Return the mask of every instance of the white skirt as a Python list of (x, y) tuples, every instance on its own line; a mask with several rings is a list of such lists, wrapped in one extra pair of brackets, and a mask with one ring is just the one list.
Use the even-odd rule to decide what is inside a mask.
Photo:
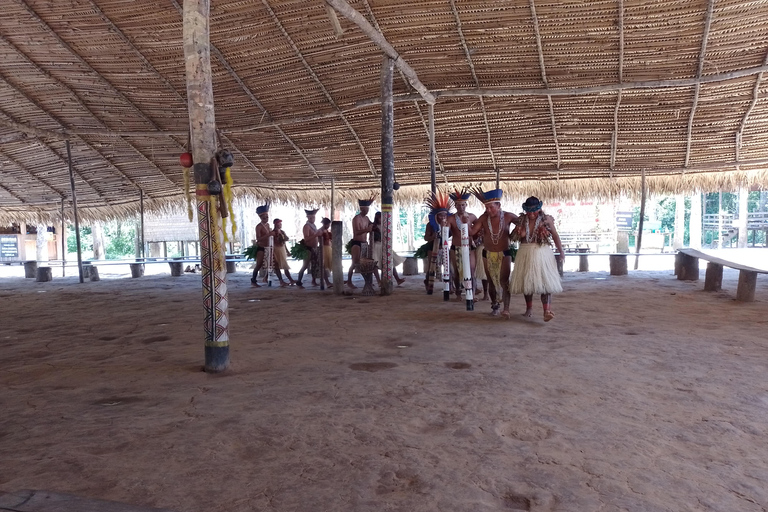
[[(373, 259), (381, 264), (382, 264), (382, 253), (383, 247), (382, 242), (375, 241), (373, 247)], [(405, 259), (393, 251), (393, 267), (396, 267), (402, 264), (405, 260)]]
[(522, 243), (517, 251), (513, 269), (510, 280), (510, 293), (527, 295), (561, 293), (562, 289), (561, 280), (554, 255), (549, 245), (541, 245), (529, 243)]

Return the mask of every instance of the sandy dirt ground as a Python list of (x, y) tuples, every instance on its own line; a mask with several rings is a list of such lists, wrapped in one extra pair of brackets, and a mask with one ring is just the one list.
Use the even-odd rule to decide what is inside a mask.
[(554, 297), (555, 320), (544, 324), (538, 303), (534, 319), (522, 318), (523, 298), (513, 296), (513, 319), (490, 318), (488, 302), (467, 313), (463, 303), (425, 295), (420, 276), (413, 276), (390, 297), (337, 296), (314, 289), (250, 288), (246, 271), (229, 276), (232, 370), (218, 376), (203, 373), (202, 308), (199, 274), (174, 278), (166, 274), (78, 283), (74, 276), (43, 283), (14, 276), (0, 279), (0, 490), (40, 489), (180, 511), (580, 511), (766, 511), (768, 500), (768, 275), (759, 275), (756, 303), (734, 302), (738, 272), (726, 269), (722, 292), (705, 293), (701, 282), (678, 282), (669, 270), (646, 270), (615, 278), (599, 271), (565, 274), (563, 294)]

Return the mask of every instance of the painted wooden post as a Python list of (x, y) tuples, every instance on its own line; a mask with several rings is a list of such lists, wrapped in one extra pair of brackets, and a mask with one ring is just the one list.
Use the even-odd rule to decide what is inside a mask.
[(343, 226), (342, 221), (333, 220), (331, 224), (332, 242), (332, 266), (333, 290), (335, 295), (342, 295), (344, 286), (344, 276), (342, 262), (343, 238)]
[(209, 29), (210, 17), (210, 0), (184, 0), (183, 43), (186, 69), (187, 91), (191, 145), (193, 154), (200, 247), (201, 268), (205, 314), (204, 325), (205, 347), (205, 370), (209, 372), (220, 372), (226, 370), (230, 365), (228, 319), (228, 300), (222, 223), (217, 206), (218, 197), (209, 193), (208, 184), (212, 178), (211, 160), (216, 151), (214, 103), (210, 57)]
[(84, 281), (83, 267), (82, 260), (81, 243), (79, 227), (79, 221), (77, 207), (77, 203), (75, 185), (73, 167), (71, 155), (70, 142), (66, 139), (66, 144), (67, 158), (69, 170), (73, 209), (75, 226), (77, 251), (77, 256), (79, 275), (79, 282), (83, 283)]
[(381, 263), (381, 295), (391, 295), (393, 288), (393, 233), (392, 224), (394, 169), (393, 142), (393, 98), (392, 94), (393, 76), (393, 60), (385, 56), (382, 63), (381, 80), (382, 110), (381, 157), (382, 166), (381, 173), (381, 223), (380, 227), (382, 248)]

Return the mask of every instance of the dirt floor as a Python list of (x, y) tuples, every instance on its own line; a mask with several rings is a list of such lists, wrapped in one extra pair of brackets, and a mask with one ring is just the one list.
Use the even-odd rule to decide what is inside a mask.
[(768, 499), (768, 276), (759, 275), (756, 303), (734, 302), (738, 272), (726, 269), (722, 293), (704, 293), (702, 282), (680, 282), (667, 270), (630, 272), (630, 276), (612, 277), (605, 272), (565, 273), (564, 294), (554, 297), (555, 320), (544, 324), (538, 303), (534, 319), (522, 318), (523, 298), (513, 296), (513, 320), (490, 318), (488, 302), (467, 313), (463, 302), (443, 302), (441, 294), (425, 295), (420, 276), (413, 276), (390, 297), (337, 296), (314, 289), (251, 288), (245, 270), (230, 276), (231, 370), (219, 376), (203, 373), (202, 306), (199, 275), (109, 279), (79, 285), (73, 276), (43, 284), (17, 277), (0, 279), (0, 490), (41, 489), (181, 511), (560, 511), (766, 511)]

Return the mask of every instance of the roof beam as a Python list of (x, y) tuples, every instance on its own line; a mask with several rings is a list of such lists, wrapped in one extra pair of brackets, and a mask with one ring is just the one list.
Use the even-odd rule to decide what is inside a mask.
[[(122, 39), (125, 44), (129, 46), (142, 62), (145, 68), (149, 70), (171, 90), (178, 97), (186, 111), (187, 105), (187, 98), (176, 89), (148, 60), (138, 48), (109, 18), (92, 0), (88, 0), (93, 8), (106, 24), (110, 27), (110, 31), (117, 34)], [(231, 140), (227, 139), (227, 143), (266, 181), (269, 182), (264, 175), (244, 154)], [(189, 132), (180, 132), (177, 136), (189, 137)]]
[[(427, 139), (431, 141), (432, 135), (430, 134), (429, 121), (430, 120), (426, 119), (419, 102), (421, 95), (419, 95), (411, 100), (418, 114), (425, 132)], [(381, 29), (370, 5), (368, 0), (362, 0), (366, 8), (368, 16), (377, 32), (383, 33)], [(437, 167), (443, 176), (445, 183), (448, 183), (447, 175), (436, 148), (434, 148), (433, 156)], [(398, 68), (398, 74), (402, 80), (407, 90), (415, 90), (403, 72)]]
[[(271, 124), (273, 122), (270, 114), (260, 101), (256, 97), (250, 89), (242, 80), (215, 45), (210, 42), (210, 48), (211, 54), (215, 55), (220, 63), (240, 86), (252, 102), (262, 111), (262, 115), (266, 117)], [(317, 170), (313, 163), (309, 160), (304, 151), (284, 132), (280, 126), (272, 125), (284, 139), (305, 162), (309, 167), (317, 180), (326, 188), (325, 182), (321, 179)], [(183, 20), (183, 9), (176, 0), (170, 0)]]
[(398, 53), (386, 39), (381, 32), (375, 29), (358, 11), (353, 8), (344, 0), (325, 0), (325, 2), (349, 20), (356, 24), (371, 40), (375, 44), (388, 56), (393, 60), (395, 66), (406, 76), (413, 87), (428, 104), (435, 104), (435, 97), (419, 79), (415, 71)]
[(55, 193), (61, 197), (62, 199), (66, 197), (64, 193), (52, 186), (50, 183), (34, 174), (22, 164), (17, 160), (9, 155), (5, 151), (0, 150), (0, 156), (10, 161), (14, 165), (27, 175), (42, 184)]
[[(255, 164), (224, 134), (221, 130), (217, 130), (219, 136), (226, 143), (234, 149), (240, 155), (247, 165), (253, 169), (260, 177), (266, 181), (271, 184), (271, 182)], [(272, 185), (273, 189), (275, 187)]]
[[(709, 0), (703, 31), (701, 46), (698, 62), (696, 78), (700, 79), (702, 74), (706, 55), (708, 38), (712, 20), (715, 0)], [(698, 102), (701, 84), (697, 83), (695, 86), (693, 101), (688, 121), (686, 151), (684, 163), (684, 168), (688, 167), (690, 160), (693, 132), (693, 124)]]
[[(476, 87), (480, 89), (480, 84), (475, 69), (475, 67), (464, 36), (460, 17), (455, 4), (455, 0), (450, 0), (452, 11), (456, 21), (457, 29), (464, 52)], [(486, 133), (487, 143), (494, 171), (498, 170), (498, 164), (493, 150), (491, 134), (487, 113), (484, 103), (483, 97), (479, 97), (482, 115)]]
[(334, 30), (335, 35), (338, 39), (343, 35), (344, 31), (340, 23), (335, 11), (330, 5), (326, 4), (325, 7), (327, 15), (329, 19)]
[[(75, 171), (80, 179), (89, 186), (96, 195), (108, 203), (108, 201), (100, 191), (89, 181), (81, 174), (77, 171)], [(41, 139), (40, 143), (45, 147), (65, 165), (68, 165), (67, 161), (58, 154), (50, 144)], [(11, 116), (4, 111), (0, 109), (0, 114), (7, 119), (0, 118), (0, 123), (7, 123), (19, 125), (21, 123), (16, 122)], [(68, 139), (59, 139), (63, 141)]]
[[(95, 74), (113, 93), (125, 102), (156, 130), (159, 130), (159, 126), (147, 116), (128, 98), (97, 71), (86, 61), (47, 24), (24, 0), (16, 0), (17, 4), (23, 7), (44, 29), (48, 33), (53, 37), (65, 48), (83, 65), (91, 72)], [(158, 166), (131, 144), (126, 141), (123, 141), (130, 147), (140, 155), (160, 172), (162, 176), (172, 184), (178, 187)], [(77, 98), (79, 102), (100, 124), (105, 126), (103, 122), (91, 111), (69, 87), (63, 86), (67, 89)], [(8, 41), (4, 41), (15, 49), (18, 53), (26, 57), (22, 52)], [(32, 63), (40, 72), (41, 68), (35, 64), (27, 57), (27, 61)], [(134, 181), (128, 178), (137, 188), (141, 189)], [(47, 77), (52, 75), (44, 73)], [(56, 83), (61, 83), (57, 79)]]
[[(619, 83), (623, 83), (624, 38), (624, 5), (623, 0), (618, 0), (618, 27), (619, 41), (618, 64), (618, 79)], [(614, 111), (614, 127), (612, 136), (610, 162), (610, 169), (612, 173), (615, 168), (618, 142), (619, 122), (619, 113), (622, 97), (621, 89), (617, 94), (617, 99)]]
[[(0, 77), (8, 86), (14, 90), (27, 101), (33, 105), (47, 116), (58, 124), (63, 128), (68, 130), (68, 128), (64, 122), (57, 116), (49, 111), (35, 100), (29, 96), (23, 91), (9, 81), (5, 75), (0, 72)], [(140, 190), (140, 188), (136, 182), (113, 164), (109, 159), (84, 139), (79, 139), (90, 149), (100, 156), (107, 164), (121, 176), (130, 182), (135, 187)]]
[[(736, 139), (735, 154), (737, 162), (740, 158), (740, 152), (742, 144), (742, 138), (748, 119), (758, 100), (760, 87), (763, 79), (763, 74), (759, 73), (756, 78), (753, 90), (753, 96), (749, 106), (748, 107), (740, 124), (739, 128), (736, 133)], [(763, 66), (768, 65), (768, 53), (767, 51), (763, 61)]]
[(283, 35), (287, 40), (307, 71), (320, 88), (327, 100), (339, 115), (342, 121), (355, 140), (364, 158), (367, 163), (372, 176), (376, 179), (377, 175), (375, 168), (371, 159), (368, 155), (356, 131), (351, 125), (331, 95), (298, 48), (269, 4), (267, 0), (262, 0), (263, 4), (268, 11), (274, 22), (278, 27)]
[[(534, 28), (542, 79), (546, 88), (549, 89), (548, 79), (547, 79), (543, 48), (538, 19), (535, 7), (535, 0), (529, 0), (529, 2)], [(551, 95), (547, 95), (550, 114), (550, 118), (557, 159), (557, 169), (560, 170), (561, 166), (561, 158), (557, 132), (556, 122), (553, 103)]]

